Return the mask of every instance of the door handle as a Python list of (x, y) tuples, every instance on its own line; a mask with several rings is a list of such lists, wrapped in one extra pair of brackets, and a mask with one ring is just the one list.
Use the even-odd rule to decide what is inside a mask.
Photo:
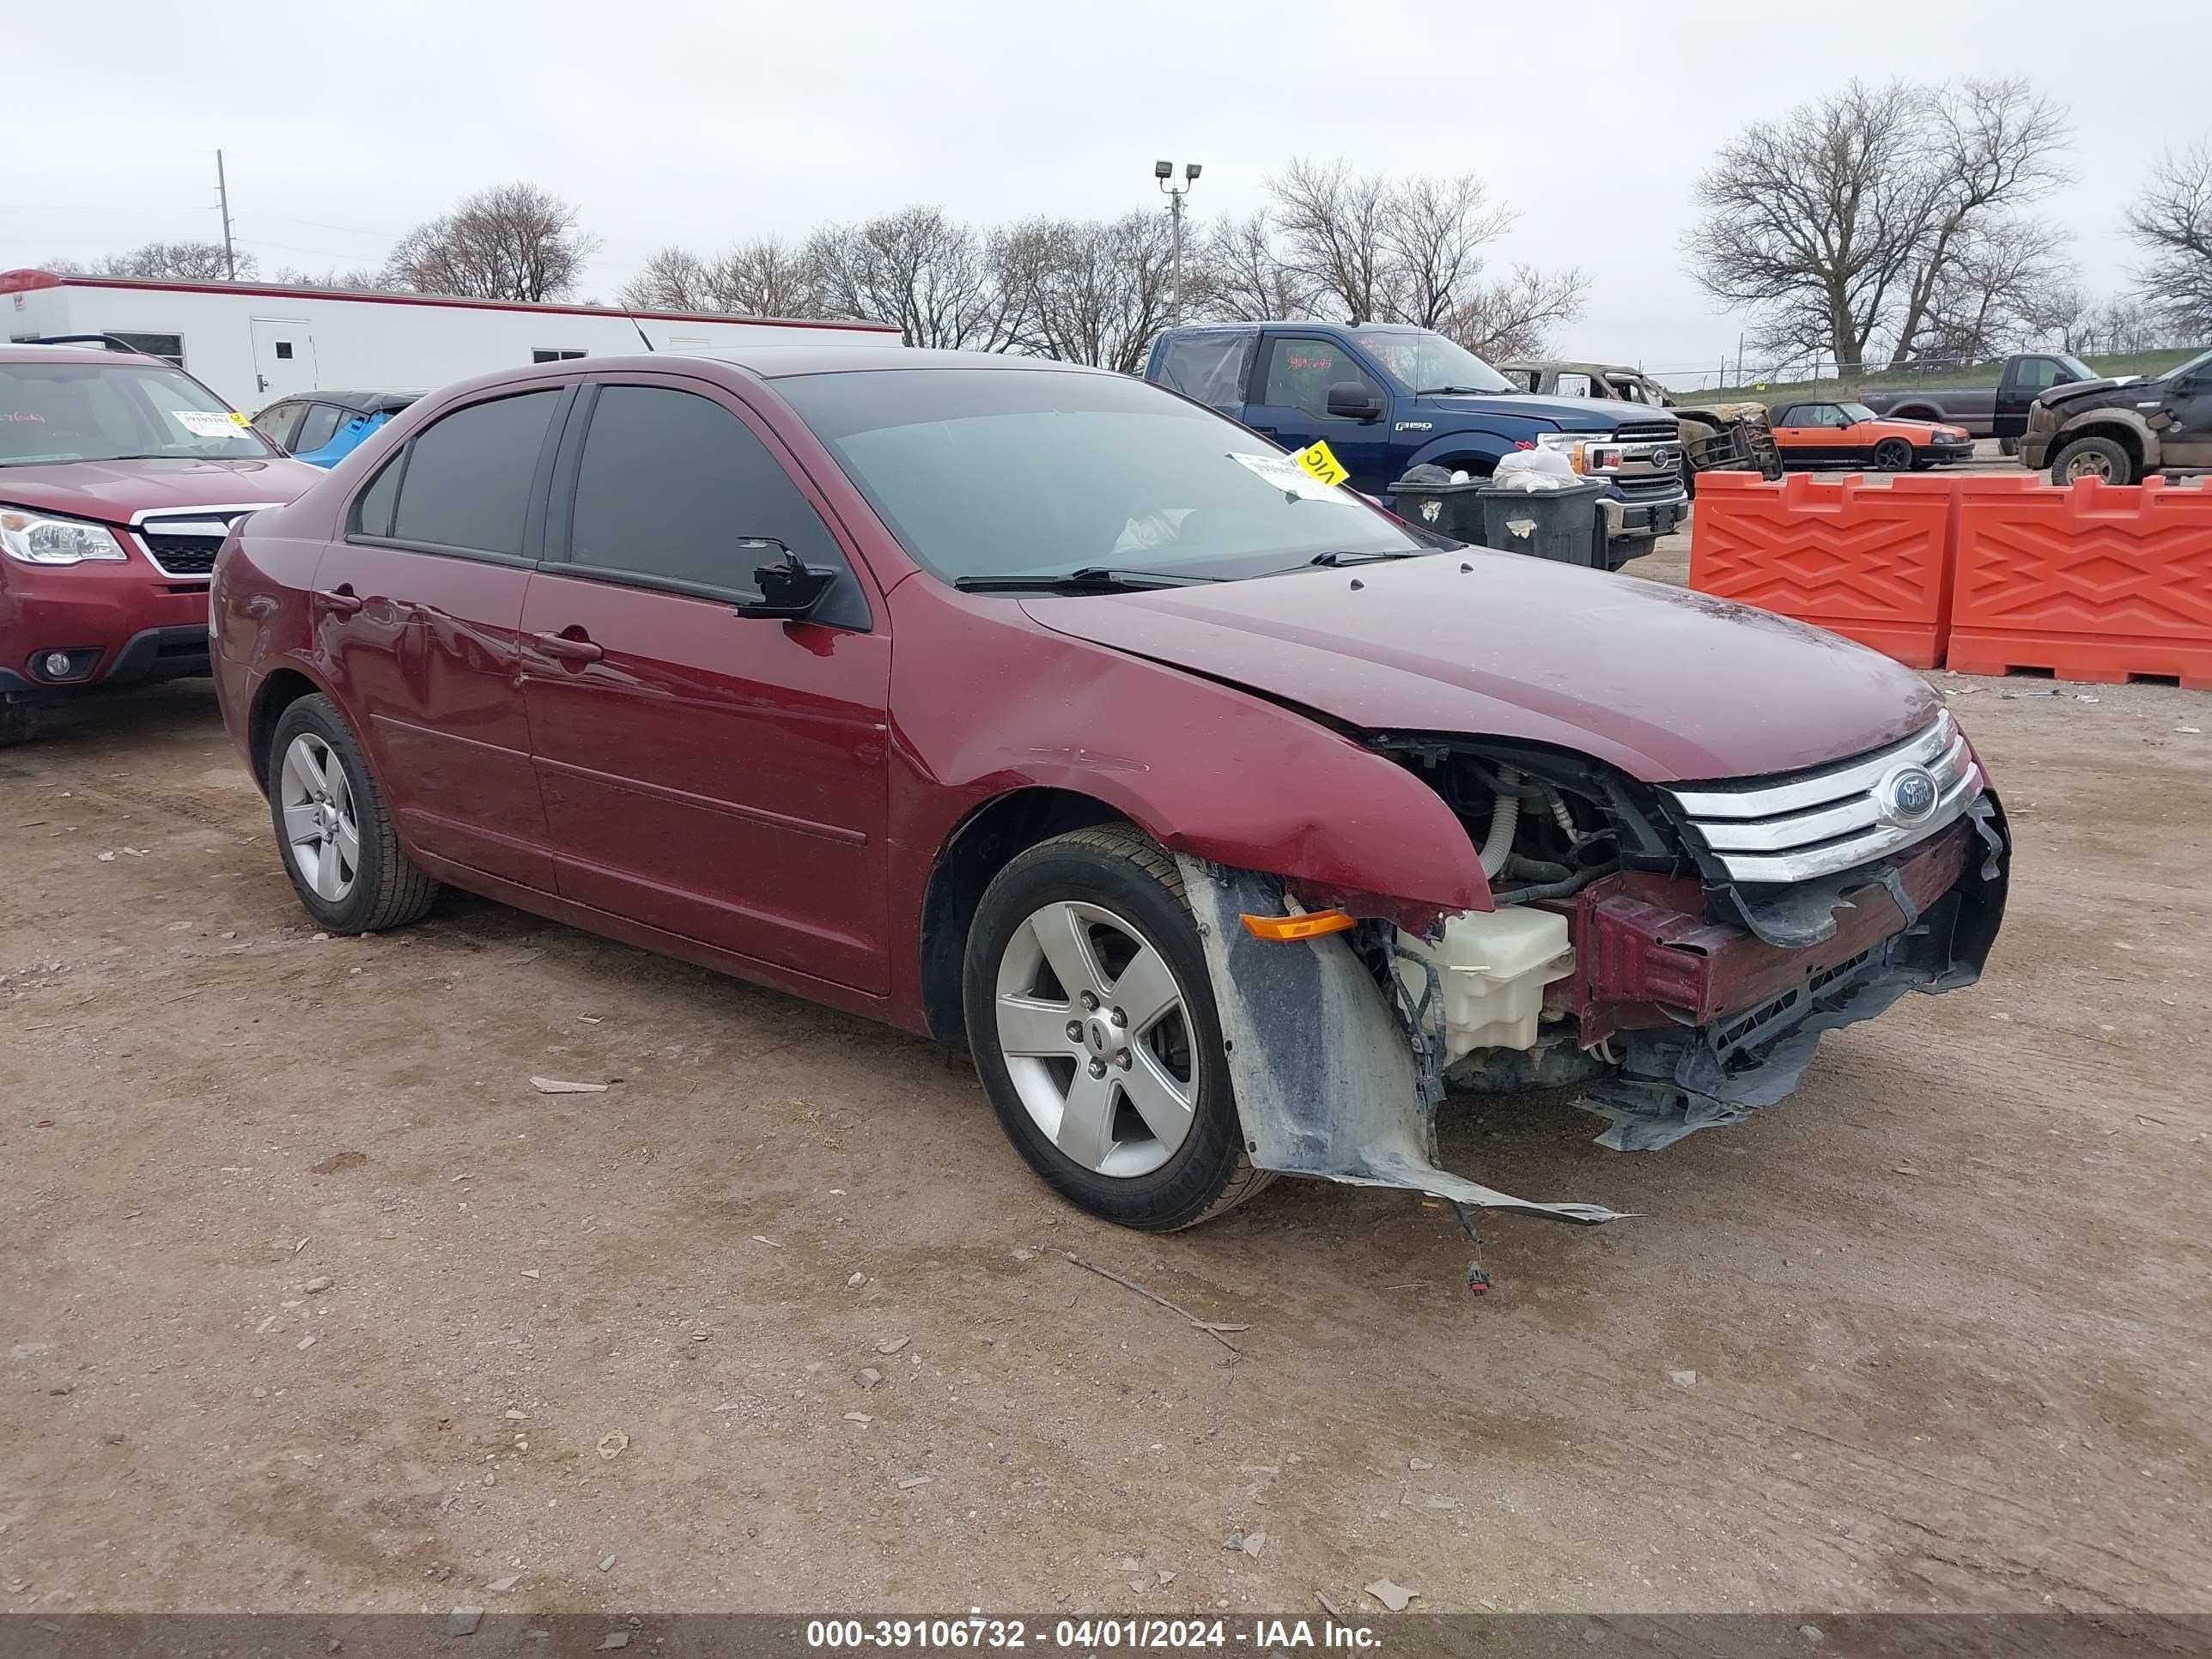
[(1271, 440), (1276, 440), (1279, 435), (1276, 427), (1261, 425), (1251, 428), (1259, 434)]
[(604, 657), (603, 647), (587, 638), (565, 633), (540, 633), (530, 634), (531, 640), (548, 655), (560, 660), (581, 664), (597, 661)]
[(352, 592), (349, 584), (343, 584), (334, 590), (318, 590), (312, 595), (317, 607), (341, 616), (349, 616), (362, 610), (364, 601)]

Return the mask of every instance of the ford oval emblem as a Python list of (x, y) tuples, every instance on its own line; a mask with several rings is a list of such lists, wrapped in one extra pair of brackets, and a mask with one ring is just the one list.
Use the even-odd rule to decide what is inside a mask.
[(1936, 810), (1941, 793), (1934, 775), (1919, 766), (1908, 766), (1891, 775), (1882, 787), (1881, 804), (1885, 815), (1899, 824), (1911, 824), (1925, 819)]

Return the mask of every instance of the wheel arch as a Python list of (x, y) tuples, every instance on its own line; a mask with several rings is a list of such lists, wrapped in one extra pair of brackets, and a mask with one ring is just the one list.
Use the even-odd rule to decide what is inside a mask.
[(1901, 404), (1884, 412), (1883, 418), (1920, 420), (1934, 422), (1949, 420), (1939, 405), (1923, 400)]
[(2131, 457), (2138, 478), (2157, 469), (2160, 459), (2159, 438), (2133, 411), (2102, 410), (2081, 414), (2068, 422), (2051, 438), (2047, 453), (2053, 462), (2064, 446), (2085, 438), (2100, 437), (2118, 443)]
[(269, 786), (269, 750), (270, 739), (286, 708), (307, 696), (328, 695), (327, 688), (289, 662), (268, 672), (257, 689), (247, 721), (248, 751), (257, 784), (265, 795)]
[(1065, 788), (1031, 785), (1008, 790), (975, 807), (952, 828), (938, 850), (925, 884), (920, 937), (920, 980), (922, 1009), (930, 1036), (943, 1042), (964, 1040), (962, 979), (968, 937), (983, 893), (997, 873), (1027, 848), (1069, 830), (1105, 823), (1133, 823), (1127, 813), (1098, 797)]

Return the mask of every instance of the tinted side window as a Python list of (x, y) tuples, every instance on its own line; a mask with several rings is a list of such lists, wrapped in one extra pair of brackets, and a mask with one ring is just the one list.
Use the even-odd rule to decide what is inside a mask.
[(1379, 398), (1382, 391), (1341, 345), (1321, 338), (1279, 337), (1270, 342), (1262, 404), (1293, 407), (1327, 418), (1327, 394), (1330, 385), (1358, 382)]
[(574, 563), (736, 592), (754, 592), (753, 569), (773, 555), (737, 544), (744, 538), (774, 538), (810, 562), (842, 565), (842, 556), (825, 526), (773, 453), (734, 414), (708, 398), (672, 389), (610, 385), (599, 392), (580, 459), (573, 512), (570, 557)]
[(335, 405), (316, 404), (309, 406), (297, 434), (289, 447), (296, 453), (319, 449), (331, 439), (345, 414)]
[(388, 538), (392, 532), (392, 512), (405, 459), (404, 452), (388, 460), (368, 487), (356, 499), (354, 518), (354, 530), (359, 534), (376, 538)]
[(558, 391), (548, 389), (465, 407), (436, 421), (413, 441), (390, 533), (397, 539), (514, 556), (520, 554), (530, 493)]

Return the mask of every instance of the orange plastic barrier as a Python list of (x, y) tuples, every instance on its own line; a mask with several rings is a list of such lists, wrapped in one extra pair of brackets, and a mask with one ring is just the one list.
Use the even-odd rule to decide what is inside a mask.
[[(2118, 684), (2136, 676), (2172, 677), (2192, 689), (2212, 689), (2212, 479), (2115, 487), (2091, 478), (2059, 489), (2025, 474), (1961, 477), (1948, 665), (1962, 672), (2002, 674), (2016, 668), (2045, 668), (2062, 678)], [(1699, 479), (1699, 512), (1703, 511), (1705, 480)]]
[(1698, 475), (1693, 520), (1690, 585), (1694, 590), (1775, 611), (1844, 635), (1918, 669), (1942, 665), (1950, 617), (1952, 565), (1960, 477), (1933, 474), (1790, 474), (1771, 482), (1752, 474), (1714, 471)]

